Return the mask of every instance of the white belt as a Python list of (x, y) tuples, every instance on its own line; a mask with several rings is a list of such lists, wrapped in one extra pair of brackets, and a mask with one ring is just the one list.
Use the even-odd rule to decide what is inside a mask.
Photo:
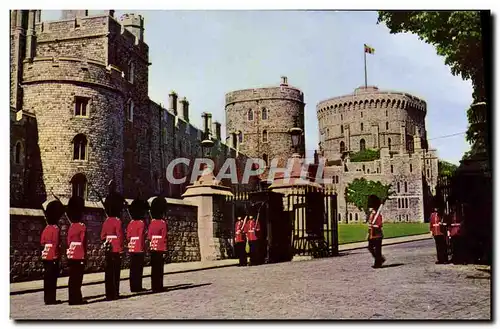
[(254, 230), (250, 230), (247, 232), (251, 233), (252, 232), (256, 232)]
[(45, 247), (51, 247), (54, 245), (52, 244), (45, 244)]
[(131, 237), (130, 241), (131, 239), (131, 241), (138, 240), (139, 240), (139, 237)]
[(105, 238), (110, 239), (114, 239), (118, 237), (115, 235), (109, 235)]
[(78, 246), (83, 244), (80, 242), (71, 242), (70, 246)]
[(161, 239), (162, 237), (163, 236), (157, 235), (152, 235), (152, 239)]
[(434, 228), (436, 226), (440, 226), (440, 224), (433, 224)]
[(460, 224), (451, 224), (451, 226), (460, 226)]

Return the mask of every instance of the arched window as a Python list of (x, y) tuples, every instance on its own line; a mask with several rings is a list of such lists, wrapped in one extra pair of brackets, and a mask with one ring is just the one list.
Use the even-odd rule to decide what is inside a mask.
[(360, 130), (363, 131), (363, 127), (364, 129), (363, 124), (363, 123), (360, 123)]
[(341, 114), (341, 120), (343, 120), (343, 114)]
[(361, 116), (362, 119), (363, 117), (363, 112), (360, 112)]
[(128, 121), (132, 122), (133, 120), (134, 107), (134, 103), (132, 99), (129, 99), (126, 106), (126, 117)]
[(363, 172), (365, 172), (365, 165), (363, 163), (362, 168)]
[(397, 182), (397, 192), (400, 193), (400, 182)]
[(21, 164), (22, 158), (22, 143), (19, 141), (18, 141), (15, 146), (14, 158), (15, 164)]
[(268, 134), (267, 130), (263, 130), (262, 135), (262, 141), (264, 142), (268, 142)]
[(134, 64), (132, 60), (128, 62), (128, 74), (127, 78), (130, 83), (134, 83)]
[(388, 110), (386, 110), (385, 112), (386, 118), (388, 115)]
[(389, 130), (389, 122), (386, 122), (386, 130)]
[(404, 182), (404, 188), (406, 194), (407, 192), (407, 182)]
[(352, 221), (352, 213), (349, 213), (349, 221)]
[(345, 145), (344, 141), (341, 141), (340, 144), (340, 153), (346, 152), (345, 151)]
[(335, 178), (336, 180), (336, 184), (340, 183), (339, 182), (339, 176), (335, 176), (337, 178)]
[(267, 108), (263, 108), (262, 111), (262, 120), (267, 120), (268, 118), (268, 112)]
[(341, 132), (342, 135), (344, 133), (344, 129), (343, 125), (340, 126)]
[(408, 208), (408, 198), (405, 198), (405, 208)]
[(401, 199), (398, 198), (398, 208), (401, 208)]
[(81, 173), (77, 173), (79, 174), (74, 175), (71, 180), (70, 182), (72, 185), (72, 196), (79, 196), (83, 198), (84, 200), (86, 199), (87, 187), (87, 180), (85, 175)]
[(248, 121), (253, 121), (253, 111), (252, 109), (248, 109), (247, 115)]
[(388, 138), (388, 148), (390, 152), (391, 149), (391, 138)]
[(263, 157), (263, 161), (265, 162), (266, 168), (268, 165), (268, 156), (267, 154), (263, 154), (262, 159)]
[(88, 144), (86, 136), (83, 134), (79, 134), (74, 137), (72, 142), (73, 142), (74, 149), (73, 160), (86, 160), (87, 158), (87, 144)]
[(366, 143), (364, 139), (361, 139), (360, 142), (360, 151), (364, 151), (366, 147)]
[(409, 165), (410, 173), (412, 172), (412, 164)]
[(356, 213), (355, 216), (355, 221), (358, 221), (358, 213)]
[(239, 143), (243, 143), (243, 134), (240, 130), (238, 133), (238, 141)]
[(393, 173), (393, 165), (391, 165), (390, 168), (391, 173)]

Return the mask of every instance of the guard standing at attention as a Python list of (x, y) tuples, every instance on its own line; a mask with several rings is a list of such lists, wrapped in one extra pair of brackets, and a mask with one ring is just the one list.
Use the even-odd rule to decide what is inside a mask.
[(68, 292), (70, 305), (76, 305), (87, 304), (87, 301), (83, 300), (81, 289), (83, 279), (85, 264), (85, 257), (87, 248), (86, 233), (86, 226), (82, 221), (82, 217), (85, 205), (84, 199), (78, 196), (74, 196), (69, 199), (67, 211), (68, 217), (71, 222), (67, 235), (68, 248), (67, 252), (69, 271)]
[(260, 223), (253, 218), (253, 216), (249, 216), (245, 225), (245, 231), (247, 239), (249, 244), (250, 250), (250, 265), (257, 265), (259, 262), (259, 257), (258, 252), (259, 248), (259, 238), (258, 234), (260, 233)]
[(131, 292), (140, 292), (144, 290), (142, 286), (142, 280), (144, 264), (144, 245), (145, 227), (144, 218), (149, 206), (145, 201), (136, 198), (130, 205), (129, 209), (132, 219), (127, 227), (128, 250), (130, 257), (130, 288)]
[(235, 235), (234, 239), (235, 253), (239, 260), (239, 266), (247, 266), (246, 240), (245, 234), (244, 230), (245, 230), (246, 221), (247, 217), (243, 219), (238, 215), (235, 225)]
[(384, 258), (381, 251), (382, 245), (383, 233), (382, 229), (383, 223), (383, 219), (380, 213), (381, 209), (381, 200), (375, 195), (370, 195), (368, 198), (368, 205), (370, 214), (368, 220), (369, 224), (368, 241), (368, 248), (370, 252), (374, 258), (374, 263), (373, 268), (380, 268), (385, 261), (385, 256)]
[(58, 200), (54, 200), (47, 204), (46, 210), (44, 212), (46, 218), (47, 224), (41, 235), (40, 243), (43, 248), (41, 256), (44, 266), (44, 301), (46, 305), (52, 305), (61, 303), (61, 300), (56, 300), (57, 282), (59, 271), (59, 254), (60, 230), (57, 224), (59, 220), (64, 213), (65, 212), (63, 204)]
[(443, 232), (443, 225), (440, 215), (439, 215), (437, 207), (434, 207), (430, 217), (430, 231), (434, 238), (436, 246), (437, 258), (436, 264), (446, 264), (448, 259), (447, 253), (446, 236)]
[(463, 249), (463, 229), (461, 221), (461, 217), (459, 214), (456, 206), (452, 206), (452, 211), (450, 229), (450, 234), (452, 254), (451, 262), (454, 264), (465, 264), (465, 259)]
[(163, 286), (164, 264), (163, 255), (166, 250), (167, 242), (167, 224), (165, 220), (167, 208), (167, 202), (164, 197), (156, 197), (151, 203), (151, 212), (152, 220), (148, 228), (148, 240), (150, 241), (151, 259), (151, 283), (153, 292), (159, 292), (163, 291)]
[(101, 239), (104, 243), (104, 246), (106, 250), (105, 265), (105, 282), (106, 300), (114, 300), (119, 298), (120, 271), (121, 269), (121, 254), (123, 251), (123, 233), (122, 224), (120, 218), (125, 203), (125, 199), (119, 194), (114, 191), (114, 182), (110, 182), (110, 189), (111, 191), (104, 203), (105, 208), (108, 218), (104, 221), (101, 232)]

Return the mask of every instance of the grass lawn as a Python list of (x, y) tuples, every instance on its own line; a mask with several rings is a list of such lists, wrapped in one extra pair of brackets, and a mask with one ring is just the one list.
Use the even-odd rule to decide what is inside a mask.
[[(429, 223), (384, 223), (383, 228), (383, 232), (384, 238), (389, 238), (413, 235), (415, 235), (429, 232)], [(338, 224), (338, 234), (339, 244), (343, 244), (362, 241), (366, 240), (368, 229), (368, 224)]]

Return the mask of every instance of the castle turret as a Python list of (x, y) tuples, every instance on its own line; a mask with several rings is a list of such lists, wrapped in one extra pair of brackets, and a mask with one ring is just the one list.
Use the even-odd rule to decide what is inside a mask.
[(145, 41), (144, 40), (144, 20), (142, 16), (141, 15), (131, 14), (125, 14), (121, 16), (120, 21), (123, 26), (133, 34), (134, 34), (137, 40), (141, 42)]
[(63, 10), (62, 13), (62, 19), (70, 19), (79, 17), (83, 17), (88, 16), (88, 10)]

